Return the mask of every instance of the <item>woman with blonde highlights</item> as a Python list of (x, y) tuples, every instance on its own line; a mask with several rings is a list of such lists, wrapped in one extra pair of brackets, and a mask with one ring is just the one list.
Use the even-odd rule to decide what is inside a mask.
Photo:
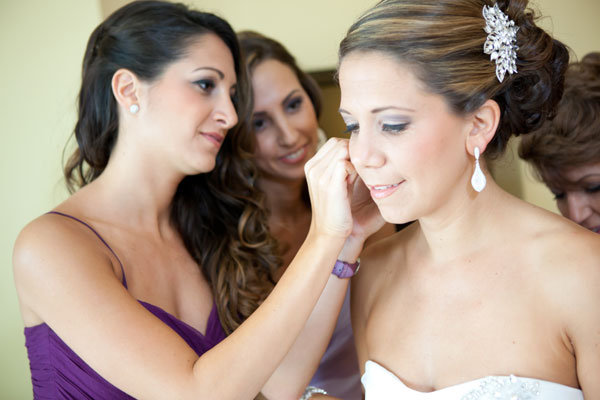
[(485, 399), (489, 398), (576, 399), (600, 397), (600, 312), (600, 238), (570, 221), (526, 203), (503, 191), (488, 173), (485, 159), (501, 154), (511, 136), (535, 131), (552, 115), (561, 96), (568, 59), (567, 49), (535, 24), (535, 17), (525, 0), (384, 0), (366, 12), (349, 30), (340, 46), (339, 79), (342, 94), (340, 111), (350, 133), (348, 157), (367, 186), (384, 219), (391, 223), (417, 222), (366, 249), (361, 257), (364, 270), (352, 280), (352, 320), (366, 399)]

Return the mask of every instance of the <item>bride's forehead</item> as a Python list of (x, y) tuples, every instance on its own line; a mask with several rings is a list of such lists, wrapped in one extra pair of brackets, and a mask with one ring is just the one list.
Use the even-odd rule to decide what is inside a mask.
[(392, 105), (396, 106), (413, 108), (427, 101), (431, 94), (413, 72), (411, 68), (390, 57), (376, 53), (369, 53), (365, 54), (351, 54), (344, 58), (339, 68), (339, 80), (341, 91), (341, 97), (340, 108), (352, 112), (366, 107), (375, 109)]
[(413, 67), (394, 58), (384, 53), (376, 52), (370, 52), (368, 53), (352, 53), (344, 58), (340, 64), (338, 77), (343, 96), (344, 90), (349, 91), (360, 90), (364, 91), (377, 87), (378, 92), (382, 91), (413, 91), (425, 89), (425, 86), (413, 71)]

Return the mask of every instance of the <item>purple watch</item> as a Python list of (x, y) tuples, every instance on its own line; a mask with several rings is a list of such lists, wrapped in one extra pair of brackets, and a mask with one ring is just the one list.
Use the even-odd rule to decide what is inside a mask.
[(357, 259), (357, 261), (351, 264), (345, 261), (337, 260), (333, 267), (332, 274), (340, 278), (349, 278), (353, 276), (358, 272), (360, 265), (360, 259)]

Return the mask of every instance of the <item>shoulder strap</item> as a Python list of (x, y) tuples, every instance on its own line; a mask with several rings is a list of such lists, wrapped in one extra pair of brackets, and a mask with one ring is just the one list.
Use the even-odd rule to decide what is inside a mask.
[(82, 224), (91, 230), (109, 250), (115, 257), (119, 263), (122, 273), (122, 283), (127, 289), (127, 284), (124, 270), (122, 262), (114, 251), (109, 245), (95, 229), (87, 223), (76, 217), (61, 212), (55, 211), (51, 211), (46, 214), (54, 214), (63, 216), (69, 218), (78, 222)]

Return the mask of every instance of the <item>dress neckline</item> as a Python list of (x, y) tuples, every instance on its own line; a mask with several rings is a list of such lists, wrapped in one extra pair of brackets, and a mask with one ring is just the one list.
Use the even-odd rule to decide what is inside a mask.
[(375, 361), (371, 360), (367, 360), (365, 364), (365, 371), (363, 377), (367, 374), (367, 370), (372, 369), (379, 370), (387, 376), (396, 380), (401, 385), (403, 389), (416, 395), (427, 396), (441, 395), (443, 393), (456, 391), (463, 387), (463, 386), (472, 385), (476, 386), (476, 384), (481, 383), (487, 380), (514, 379), (528, 383), (539, 383), (539, 384), (552, 386), (556, 389), (558, 389), (575, 394), (583, 393), (580, 389), (565, 385), (540, 379), (509, 375), (497, 375), (483, 377), (468, 381), (459, 383), (429, 392), (421, 391), (411, 388), (408, 386), (394, 373)]
[[(206, 333), (202, 333), (197, 329), (171, 314), (162, 308), (153, 304), (137, 299), (137, 301), (147, 309), (152, 309), (165, 316), (170, 320), (175, 321), (179, 324), (186, 327), (190, 330), (205, 339), (211, 328), (211, 323), (217, 315), (217, 309), (216, 304), (213, 299), (213, 306), (206, 322)], [(128, 286), (123, 264), (117, 254), (108, 243), (93, 226), (81, 219), (72, 215), (58, 211), (53, 210), (48, 212), (47, 214), (54, 214), (71, 219), (83, 225), (93, 232), (98, 238), (108, 249), (112, 253), (119, 263), (122, 275), (121, 283), (128, 291)], [(26, 327), (27, 328), (32, 328), (36, 326)], [(43, 323), (37, 325), (43, 325)]]
[(137, 301), (143, 306), (147, 309), (151, 309), (166, 316), (170, 319), (176, 321), (181, 325), (187, 328), (201, 337), (206, 338), (209, 334), (210, 329), (212, 325), (211, 324), (214, 320), (217, 315), (217, 309), (216, 304), (213, 300), (213, 305), (206, 322), (206, 329), (205, 333), (200, 332), (199, 330), (180, 319), (160, 307), (155, 305), (138, 299)]
[[(206, 326), (206, 331), (204, 334), (197, 329), (160, 307), (150, 303), (140, 300), (136, 300), (144, 307), (153, 314), (156, 315), (155, 311), (169, 318), (170, 320), (175, 321), (182, 326), (193, 332), (202, 338), (206, 338), (209, 334), (213, 322), (217, 316), (217, 310), (216, 303), (213, 302), (213, 306), (209, 315), (207, 319)], [(29, 326), (25, 326), (24, 329), (26, 331), (36, 330), (35, 329), (44, 325), (49, 327), (46, 322), (42, 322), (35, 325)], [(217, 322), (220, 327), (220, 323), (217, 320)], [(150, 311), (154, 310), (155, 312)]]

